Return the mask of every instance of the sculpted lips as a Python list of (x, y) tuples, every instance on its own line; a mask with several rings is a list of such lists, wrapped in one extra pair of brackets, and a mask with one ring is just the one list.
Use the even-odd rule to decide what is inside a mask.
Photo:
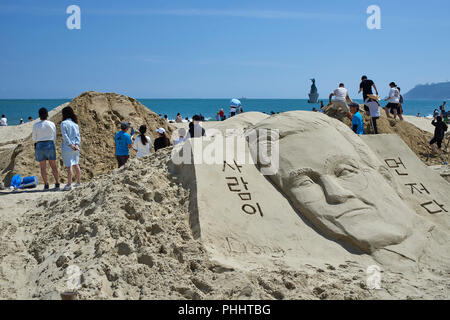
[(359, 208), (356, 208), (350, 209), (341, 213), (336, 216), (336, 219), (338, 219), (347, 214), (352, 213), (352, 215), (357, 215), (363, 213), (360, 211), (367, 211), (373, 209), (370, 207), (363, 207)]

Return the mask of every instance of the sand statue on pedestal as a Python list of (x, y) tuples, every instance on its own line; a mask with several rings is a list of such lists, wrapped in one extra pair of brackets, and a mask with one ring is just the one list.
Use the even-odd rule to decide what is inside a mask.
[(318, 99), (319, 95), (317, 91), (317, 88), (315, 84), (315, 80), (314, 78), (309, 80), (313, 81), (312, 82), (311, 88), (310, 90), (308, 103), (318, 103)]

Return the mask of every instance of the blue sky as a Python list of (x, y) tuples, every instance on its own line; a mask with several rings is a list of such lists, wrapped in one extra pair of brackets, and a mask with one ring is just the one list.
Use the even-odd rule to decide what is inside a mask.
[[(176, 1), (130, 0), (125, 1), (111, 0), (0, 0), (0, 98), (72, 98), (85, 91), (91, 90), (120, 93), (139, 98), (226, 98), (233, 97), (264, 98), (305, 98), (309, 90), (311, 78), (315, 76), (321, 99), (325, 98), (341, 82), (345, 83), (352, 96), (356, 96), (361, 75), (366, 74), (375, 81), (382, 95), (387, 94), (389, 81), (396, 81), (404, 93), (419, 83), (448, 81), (450, 77), (450, 1), (340, 0), (291, 1), (259, 0), (180, 0)], [(66, 8), (73, 4), (81, 6), (81, 30), (67, 30), (66, 25)], [(381, 30), (369, 30), (366, 26), (367, 6), (377, 4), (381, 9)]]

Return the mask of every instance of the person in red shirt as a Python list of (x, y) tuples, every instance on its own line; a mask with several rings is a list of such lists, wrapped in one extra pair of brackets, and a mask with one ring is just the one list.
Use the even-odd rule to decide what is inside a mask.
[(222, 108), (221, 108), (219, 112), (220, 119), (221, 121), (225, 120), (225, 114)]

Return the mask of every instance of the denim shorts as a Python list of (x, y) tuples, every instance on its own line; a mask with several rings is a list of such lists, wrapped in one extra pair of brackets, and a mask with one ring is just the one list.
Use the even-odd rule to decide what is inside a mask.
[(35, 160), (39, 162), (47, 160), (56, 160), (56, 151), (55, 146), (53, 141), (41, 141), (36, 143), (35, 154)]

